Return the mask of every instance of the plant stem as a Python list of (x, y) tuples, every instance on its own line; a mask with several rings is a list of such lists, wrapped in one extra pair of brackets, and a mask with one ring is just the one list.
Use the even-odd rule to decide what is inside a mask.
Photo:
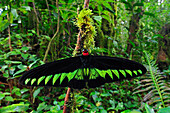
[(64, 102), (65, 100), (64, 104), (63, 113), (66, 113), (67, 106), (66, 106), (69, 99), (69, 95), (71, 90), (72, 89), (68, 87), (68, 88), (65, 99)]
[(35, 1), (33, 0), (33, 7), (36, 18), (37, 22), (36, 21), (37, 25), (37, 34), (39, 37), (39, 22), (38, 15), (36, 11), (35, 5)]
[(58, 17), (57, 30), (51, 39), (49, 43), (46, 51), (45, 54), (43, 61), (44, 63), (45, 61), (47, 56), (52, 42), (58, 33), (59, 31), (59, 23), (60, 21), (59, 20), (60, 16), (59, 18), (59, 13), (58, 0), (56, 0), (56, 6), (58, 10)]
[[(64, 106), (63, 113), (66, 113), (67, 106), (66, 105), (69, 99), (69, 95), (71, 90), (72, 89), (68, 87), (67, 93), (65, 99)], [(76, 52), (80, 47), (81, 49), (80, 42), (81, 44), (80, 39), (81, 32), (80, 34), (81, 29), (78, 34), (77, 43), (75, 49)], [(91, 0), (85, 0), (84, 3), (84, 8), (88, 8), (89, 6), (89, 1)], [(78, 12), (78, 11), (77, 10), (77, 12)]]
[[(11, 38), (10, 32), (11, 34), (10, 29), (10, 23), (8, 27), (8, 32), (9, 40), (8, 40), (10, 51), (12, 51)], [(9, 24), (10, 22), (10, 18), (9, 14), (11, 13), (7, 13), (7, 17)]]

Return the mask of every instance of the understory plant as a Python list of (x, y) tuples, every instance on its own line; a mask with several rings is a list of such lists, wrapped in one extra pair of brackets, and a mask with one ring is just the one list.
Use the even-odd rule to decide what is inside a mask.
[(156, 64), (156, 62), (153, 58), (151, 54), (145, 51), (144, 50), (146, 60), (148, 65), (147, 66), (149, 72), (146, 76), (142, 77), (140, 81), (139, 82), (140, 85), (136, 88), (135, 87), (135, 92), (132, 94), (140, 93), (144, 93), (145, 95), (143, 97), (143, 102), (145, 102), (149, 105), (153, 106), (157, 110), (161, 108), (165, 108), (165, 107), (169, 106), (170, 95), (169, 90), (170, 92), (170, 88), (167, 82), (166, 81), (167, 77), (164, 72), (160, 72)]

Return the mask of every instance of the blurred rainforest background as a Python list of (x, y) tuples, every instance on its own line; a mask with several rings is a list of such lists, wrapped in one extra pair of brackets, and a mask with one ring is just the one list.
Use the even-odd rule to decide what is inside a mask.
[[(138, 62), (144, 65), (148, 69), (147, 73), (143, 76), (128, 80), (118, 81), (120, 82), (107, 83), (97, 88), (89, 89), (75, 90), (71, 93), (69, 102), (67, 105), (68, 113), (136, 113), (170, 113), (170, 79), (169, 81), (170, 70), (170, 4), (168, 0), (90, 0), (89, 7), (92, 12), (91, 18), (93, 19), (96, 30), (95, 43), (95, 47), (91, 49), (91, 54), (96, 55), (101, 55), (127, 58)], [(71, 57), (77, 42), (77, 37), (79, 30), (76, 24), (76, 20), (79, 13), (83, 8), (84, 0), (0, 0), (0, 113), (15, 112), (25, 113), (29, 112), (34, 113), (62, 113), (63, 111), (64, 99), (66, 94), (67, 88), (53, 87), (27, 87), (19, 84), (18, 79), (28, 70), (48, 62), (51, 62), (62, 58)]]

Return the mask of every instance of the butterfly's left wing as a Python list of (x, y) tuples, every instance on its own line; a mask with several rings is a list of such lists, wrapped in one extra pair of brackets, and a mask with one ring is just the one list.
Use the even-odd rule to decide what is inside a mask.
[(101, 85), (105, 83), (107, 83), (124, 79), (131, 78), (135, 77), (140, 76), (146, 73), (147, 70), (146, 69), (143, 65), (134, 61), (122, 58), (115, 57), (101, 56), (92, 56), (91, 60), (91, 64), (90, 64), (92, 68), (90, 70), (90, 74), (88, 84), (89, 87), (96, 87)]

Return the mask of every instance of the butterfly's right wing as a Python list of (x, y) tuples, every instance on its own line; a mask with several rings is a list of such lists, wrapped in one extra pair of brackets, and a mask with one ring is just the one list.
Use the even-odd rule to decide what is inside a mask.
[[(79, 87), (84, 85), (85, 83), (83, 85), (83, 81), (80, 81), (76, 79), (74, 79), (77, 74), (82, 66), (82, 64), (80, 58), (81, 57), (72, 57), (70, 58), (64, 59), (48, 63), (45, 64), (32, 69), (23, 74), (22, 78), (21, 76), (19, 80), (19, 81), (22, 85), (33, 86), (46, 86), (63, 87), (69, 86), (72, 87)], [(78, 83), (80, 85), (75, 85)]]

